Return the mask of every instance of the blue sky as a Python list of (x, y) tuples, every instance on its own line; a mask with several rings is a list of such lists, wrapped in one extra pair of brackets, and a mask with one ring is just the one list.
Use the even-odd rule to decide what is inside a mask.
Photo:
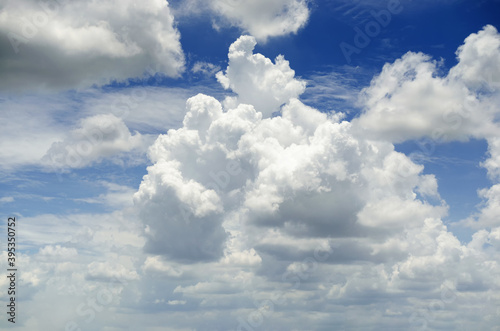
[[(20, 313), (15, 325), (2, 318), (0, 327), (24, 330), (390, 330), (418, 330), (497, 329), (500, 321), (500, 183), (500, 139), (498, 127), (500, 96), (500, 1), (441, 0), (437, 1), (203, 0), (135, 2), (107, 0), (97, 4), (86, 1), (64, 2), (0, 1), (0, 121), (0, 205), (4, 219), (16, 215), (18, 222)], [(58, 315), (46, 320), (46, 302), (57, 308)], [(0, 265), (7, 266), (5, 249)]]

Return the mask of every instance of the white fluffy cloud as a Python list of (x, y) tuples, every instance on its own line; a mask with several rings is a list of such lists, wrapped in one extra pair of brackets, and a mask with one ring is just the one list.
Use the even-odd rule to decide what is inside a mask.
[(289, 99), (297, 97), (304, 92), (305, 86), (305, 82), (294, 78), (295, 73), (290, 67), (288, 61), (281, 55), (276, 58), (274, 63), (269, 59), (260, 54), (252, 54), (256, 43), (255, 38), (250, 36), (242, 36), (230, 46), (228, 57), (229, 57), (229, 64), (225, 72), (217, 72), (217, 79), (225, 89), (230, 89), (239, 95), (237, 99), (231, 98), (226, 99), (227, 107), (233, 107), (240, 103), (247, 103), (253, 105), (257, 111), (262, 112), (264, 117), (268, 117), (274, 112), (279, 111), (279, 107), (288, 101)]
[[(372, 137), (397, 142), (426, 137), (435, 141), (467, 140), (471, 137), (486, 138), (497, 135), (498, 129), (495, 120), (498, 115), (498, 88), (500, 60), (500, 37), (494, 26), (486, 26), (483, 30), (468, 37), (465, 42), (457, 51), (458, 64), (449, 71), (448, 75), (440, 77), (438, 73), (438, 63), (422, 53), (408, 53), (391, 64), (386, 64), (380, 74), (372, 80), (370, 87), (363, 90), (364, 113), (357, 119), (352, 122)], [(481, 93), (484, 89), (488, 93)]]
[(472, 34), (466, 38), (464, 44), (457, 49), (457, 58), (459, 62), (455, 67), (450, 70), (450, 74), (451, 78), (461, 80), (469, 87), (477, 89), (481, 88), (489, 90), (494, 89), (498, 90), (500, 87), (500, 36), (495, 27), (489, 25), (477, 33)]
[(490, 178), (495, 181), (500, 181), (500, 137), (492, 137), (488, 139), (488, 148), (489, 158), (482, 164), (487, 170)]
[(493, 186), (479, 190), (479, 195), (484, 201), (477, 213), (464, 220), (461, 224), (477, 229), (486, 228), (494, 230), (498, 225), (497, 219), (500, 212), (498, 183), (500, 171), (499, 128), (498, 124), (500, 95), (499, 83), (500, 77), (500, 35), (494, 26), (487, 25), (480, 32), (469, 35), (456, 52), (458, 63), (445, 75), (438, 74), (440, 64), (423, 54), (410, 52), (391, 64), (386, 64), (380, 74), (372, 80), (371, 85), (361, 92), (365, 110), (353, 123), (354, 129), (372, 138), (396, 142), (411, 140), (418, 140), (423, 154), (432, 154), (435, 144), (456, 140), (465, 141), (471, 138), (484, 139), (488, 142), (488, 157), (481, 165), (487, 170), (489, 178), (493, 181)]
[[(81, 166), (87, 165), (102, 152), (102, 157), (111, 156), (115, 161), (119, 161), (116, 154), (123, 152), (124, 159), (136, 163), (144, 162), (144, 157), (137, 152), (144, 152), (157, 134), (167, 128), (178, 127), (182, 122), (185, 111), (185, 100), (200, 90), (207, 90), (194, 85), (192, 89), (178, 88), (150, 87), (136, 86), (132, 88), (117, 89), (110, 93), (96, 89), (91, 89), (74, 93), (62, 93), (55, 95), (28, 95), (21, 97), (5, 97), (2, 102), (3, 110), (0, 114), (0, 119), (5, 125), (0, 134), (0, 170), (9, 172), (29, 166), (46, 165), (52, 161), (57, 171), (61, 167), (70, 167), (65, 160), (58, 159), (51, 161), (42, 159), (54, 143), (72, 144), (73, 149), (80, 142), (83, 148), (88, 147), (89, 142), (95, 148), (93, 156), (83, 153)], [(128, 128), (124, 128), (121, 123), (117, 129), (122, 130), (124, 135), (111, 138), (116, 143), (121, 140), (121, 145), (117, 144), (107, 152), (101, 149), (112, 142), (99, 143), (99, 134), (92, 138), (89, 134), (99, 129), (96, 125), (89, 122), (90, 118), (102, 118), (102, 115), (115, 117), (114, 121), (124, 123)], [(86, 137), (82, 123), (86, 123), (88, 132)], [(59, 158), (68, 154), (60, 149)], [(135, 137), (128, 140), (127, 135)], [(141, 135), (134, 135), (137, 130)], [(73, 127), (68, 123), (75, 123)]]
[(1, 69), (2, 80), (0, 86), (1, 90), (13, 90), (30, 88), (39, 89), (63, 89), (105, 84), (113, 80), (122, 80), (127, 78), (141, 76), (148, 70), (174, 77), (182, 72), (184, 65), (184, 58), (179, 39), (180, 35), (174, 26), (174, 19), (170, 12), (167, 1), (155, 0), (139, 4), (131, 0), (123, 1), (108, 0), (97, 3), (80, 0), (76, 1), (62, 1), (58, 0), (42, 1), (24, 0), (15, 2), (4, 0), (0, 2), (2, 10), (0, 17), (0, 54), (5, 64)]
[[(354, 122), (343, 121), (341, 113), (323, 113), (300, 102), (301, 85), (287, 65), (278, 67), (269, 60), (251, 53), (255, 42), (244, 36), (233, 44), (229, 53), (242, 52), (239, 72), (260, 70), (253, 86), (239, 85), (229, 69), (239, 67), (232, 63), (221, 81), (233, 85), (238, 98), (224, 102), (200, 93), (188, 99), (183, 123), (161, 135), (149, 149), (150, 167), (134, 197), (135, 207), (107, 214), (24, 217), (23, 244), (38, 251), (33, 257), (21, 255), (24, 289), (29, 288), (32, 297), (25, 299), (23, 308), (31, 316), (19, 330), (59, 329), (73, 322), (86, 331), (105, 325), (111, 329), (132, 329), (155, 330), (166, 325), (173, 330), (204, 329), (228, 330), (277, 329), (295, 330), (368, 329), (474, 329), (495, 330), (500, 322), (500, 274), (499, 185), (481, 191), (486, 205), (470, 223), (478, 229), (469, 243), (461, 243), (443, 223), (448, 208), (439, 195), (437, 179), (405, 155), (395, 151), (393, 142), (430, 135), (436, 126), (424, 119), (403, 133), (388, 125), (377, 131), (369, 127), (362, 131), (363, 117), (381, 111), (389, 123), (398, 123), (399, 111), (418, 119), (418, 102), (410, 100), (411, 86), (424, 104), (433, 103), (436, 96), (417, 89), (423, 85), (443, 98), (458, 99), (455, 87), (460, 86), (483, 113), (482, 121), (495, 125), (488, 108), (497, 92), (466, 84), (465, 79), (451, 84), (448, 78), (433, 77), (434, 65), (423, 55), (413, 53), (387, 66), (366, 92), (369, 108)], [(116, 123), (110, 139), (112, 153), (121, 151), (120, 146), (134, 146), (135, 136), (117, 117), (87, 116), (64, 142), (62, 146), (75, 146), (77, 134), (91, 133), (93, 128), (106, 129), (105, 123)], [(268, 99), (269, 108), (251, 93), (269, 76), (284, 77), (285, 84), (271, 89), (278, 99)], [(496, 181), (498, 149), (493, 131), (487, 131), (491, 157), (483, 164)], [(465, 139), (480, 133), (469, 123), (449, 134), (448, 140)], [(409, 100), (397, 99), (395, 111), (385, 111), (381, 104), (393, 105), (385, 91), (406, 96)], [(52, 320), (38, 317), (51, 312), (39, 302), (53, 301), (59, 313)], [(131, 193), (129, 188), (108, 184), (109, 192)], [(297, 87), (291, 93), (280, 94), (287, 83)], [(0, 264), (7, 260), (4, 252)], [(279, 116), (268, 116), (280, 110)], [(97, 301), (98, 309), (90, 309)]]
[(86, 166), (93, 162), (98, 162), (105, 158), (111, 158), (127, 152), (135, 150), (139, 152), (144, 151), (147, 141), (138, 133), (132, 135), (127, 127), (122, 120), (112, 114), (107, 115), (96, 115), (82, 120), (79, 128), (74, 129), (66, 139), (60, 142), (55, 142), (47, 152), (42, 161), (45, 165), (56, 169), (61, 168), (81, 168)]
[(240, 27), (245, 31), (256, 37), (259, 41), (265, 41), (270, 37), (278, 36), (295, 33), (307, 23), (309, 16), (309, 11), (306, 0), (255, 0), (251, 1), (247, 0), (213, 0), (209, 3), (214, 11), (225, 18), (231, 24)]
[[(404, 154), (396, 152), (392, 143), (433, 133), (432, 119), (426, 119), (417, 111), (426, 111), (425, 115), (440, 116), (449, 109), (436, 101), (440, 98), (452, 103), (468, 98), (479, 98), (462, 83), (454, 85), (445, 78), (432, 77), (436, 66), (423, 54), (409, 54), (386, 68), (367, 91), (369, 110), (352, 124), (343, 120), (339, 113), (326, 114), (305, 105), (297, 99), (304, 88), (287, 66), (280, 70), (263, 56), (251, 54), (256, 41), (249, 37), (241, 37), (229, 48), (230, 63), (225, 75), (219, 74), (219, 81), (237, 93), (236, 99), (222, 103), (202, 93), (189, 99), (182, 127), (160, 136), (149, 151), (153, 163), (134, 198), (145, 228), (146, 250), (154, 254), (142, 267), (146, 274), (162, 274), (173, 277), (198, 274), (208, 266), (223, 271), (194, 278), (174, 288), (175, 300), (211, 308), (222, 307), (230, 302), (238, 305), (231, 318), (210, 324), (210, 318), (202, 318), (207, 324), (229, 329), (267, 326), (305, 328), (335, 323), (348, 329), (396, 325), (402, 329), (423, 327), (453, 329), (471, 320), (461, 305), (465, 302), (485, 312), (490, 320), (482, 322), (481, 327), (493, 326), (499, 318), (495, 310), (483, 305), (498, 303), (498, 281), (489, 275), (500, 273), (497, 229), (478, 231), (469, 245), (462, 245), (443, 223), (448, 206), (440, 199), (436, 177), (422, 174), (423, 169)], [(260, 98), (253, 91), (271, 76), (282, 76), (287, 73), (285, 81), (298, 88), (280, 95), (284, 88), (272, 88)], [(448, 131), (448, 140), (467, 138), (477, 133), (473, 125), (493, 120), (486, 110), (485, 115), (453, 135)], [(377, 111), (384, 112), (384, 120), (389, 123), (378, 132), (358, 130)], [(292, 316), (312, 304), (325, 313), (299, 321)], [(422, 122), (407, 122), (406, 130), (396, 130), (399, 119), (411, 115)], [(344, 313), (343, 322), (335, 321), (331, 314), (340, 310)], [(283, 104), (280, 116), (268, 117)], [(496, 202), (485, 190), (484, 195), (493, 206)], [(362, 311), (366, 317), (362, 320), (353, 318)], [(388, 111), (384, 104), (399, 106)], [(497, 214), (484, 211), (491, 219)], [(244, 73), (240, 82), (236, 73)], [(488, 101), (474, 100), (480, 105)], [(280, 313), (272, 310), (279, 305)]]

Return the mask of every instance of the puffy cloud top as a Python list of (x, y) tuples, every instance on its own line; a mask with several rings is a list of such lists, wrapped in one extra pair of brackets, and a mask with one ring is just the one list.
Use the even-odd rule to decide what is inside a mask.
[(305, 82), (294, 78), (295, 72), (290, 67), (288, 63), (281, 54), (275, 59), (275, 63), (261, 54), (253, 54), (254, 47), (256, 46), (256, 41), (254, 37), (250, 36), (242, 36), (231, 45), (228, 53), (229, 63), (225, 73), (221, 72), (217, 72), (217, 79), (222, 84), (225, 89), (230, 89), (238, 94), (238, 100), (227, 99), (228, 107), (236, 106), (239, 103), (247, 103), (252, 105), (259, 111), (263, 113), (264, 117), (268, 117), (274, 112), (279, 111), (279, 107), (292, 98), (296, 98), (305, 91)]
[(371, 85), (362, 91), (362, 101), (365, 107), (364, 113), (352, 123), (372, 137), (397, 142), (426, 137), (435, 141), (466, 140), (470, 137), (485, 138), (497, 136), (498, 128), (494, 120), (498, 114), (498, 93), (491, 93), (498, 90), (500, 59), (500, 36), (494, 27), (486, 26), (483, 30), (468, 37), (457, 52), (459, 63), (442, 78), (438, 73), (439, 63), (431, 60), (429, 56), (419, 53), (410, 52), (391, 64), (386, 64), (380, 74), (372, 80)]
[(495, 27), (489, 25), (477, 33), (473, 33), (465, 39), (465, 43), (459, 47), (456, 53), (459, 64), (450, 70), (450, 75), (453, 78), (463, 80), (467, 86), (474, 88), (486, 88), (487, 90), (500, 89), (500, 35)]
[(270, 37), (278, 36), (295, 33), (307, 23), (309, 16), (309, 11), (306, 0), (255, 0), (251, 1), (245, 0), (211, 0), (211, 6), (213, 10), (224, 17), (233, 25), (240, 27), (261, 41), (265, 41)]

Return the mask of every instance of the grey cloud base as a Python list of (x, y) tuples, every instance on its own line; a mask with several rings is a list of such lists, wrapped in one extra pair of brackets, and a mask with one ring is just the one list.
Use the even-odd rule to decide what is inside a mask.
[(153, 72), (177, 78), (184, 69), (184, 56), (179, 39), (180, 35), (174, 25), (174, 18), (171, 14), (167, 2), (160, 0), (149, 1), (137, 7), (134, 1), (120, 1), (108, 0), (97, 3), (80, 0), (74, 1), (53, 0), (49, 1), (15, 1), (1, 0), (0, 5), (2, 12), (0, 19), (0, 56), (2, 60), (0, 89), (6, 91), (37, 90), (61, 90), (104, 85), (114, 81), (121, 81)]

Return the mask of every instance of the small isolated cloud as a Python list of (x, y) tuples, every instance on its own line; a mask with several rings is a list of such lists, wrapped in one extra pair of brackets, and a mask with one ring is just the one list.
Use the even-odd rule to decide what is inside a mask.
[(220, 71), (220, 67), (208, 62), (198, 61), (192, 66), (191, 71), (192, 72), (196, 74), (200, 74), (200, 73), (207, 76), (211, 76), (215, 75), (216, 72)]
[(121, 154), (134, 151), (141, 153), (145, 148), (145, 142), (143, 137), (138, 133), (132, 135), (123, 121), (114, 115), (109, 114), (107, 115), (97, 115), (81, 120), (80, 127), (73, 130), (65, 140), (54, 143), (44, 156), (42, 160), (45, 165), (54, 169), (75, 168), (81, 168), (95, 162), (99, 162), (106, 158), (112, 158)]
[(1, 198), (0, 199), (0, 203), (9, 203), (14, 202), (15, 199), (12, 197), (3, 197)]
[(60, 245), (48, 245), (39, 249), (38, 255), (42, 258), (45, 259), (57, 260), (58, 259), (62, 260), (67, 261), (77, 256), (79, 254), (75, 248), (70, 248), (64, 247)]
[(167, 303), (170, 305), (185, 305), (186, 303), (186, 301), (184, 300), (169, 300)]
[(280, 36), (295, 33), (301, 28), (305, 26), (308, 21), (310, 13), (306, 0), (211, 0), (210, 5), (212, 10), (221, 16), (224, 20), (230, 24), (241, 28), (261, 41), (265, 42), (270, 37)]
[(166, 1), (156, 0), (139, 4), (131, 0), (122, 1), (108, 0), (95, 3), (81, 0), (73, 1), (48, 1), (44, 2), (27, 0), (17, 1), (1, 0), (2, 13), (0, 20), (0, 54), (5, 64), (0, 69), (1, 80), (0, 90), (41, 89), (67, 89), (106, 84), (113, 80), (122, 80), (132, 77), (142, 76), (147, 70), (173, 77), (178, 76), (184, 69), (184, 57), (179, 40), (181, 36), (174, 26), (174, 20)]
[(122, 280), (126, 281), (135, 280), (139, 278), (138, 274), (133, 268), (127, 267), (119, 263), (114, 262), (93, 262), (88, 265), (87, 273), (86, 277), (89, 279), (104, 280)]
[(148, 256), (143, 265), (142, 270), (146, 273), (158, 273), (163, 276), (178, 278), (184, 273), (180, 270), (178, 270), (169, 263), (163, 260), (161, 256)]
[(103, 181), (99, 183), (99, 184), (108, 190), (96, 197), (75, 199), (75, 201), (79, 201), (87, 203), (96, 204), (103, 204), (111, 208), (120, 209), (132, 206), (133, 201), (132, 198), (135, 191), (133, 188), (113, 183)]

